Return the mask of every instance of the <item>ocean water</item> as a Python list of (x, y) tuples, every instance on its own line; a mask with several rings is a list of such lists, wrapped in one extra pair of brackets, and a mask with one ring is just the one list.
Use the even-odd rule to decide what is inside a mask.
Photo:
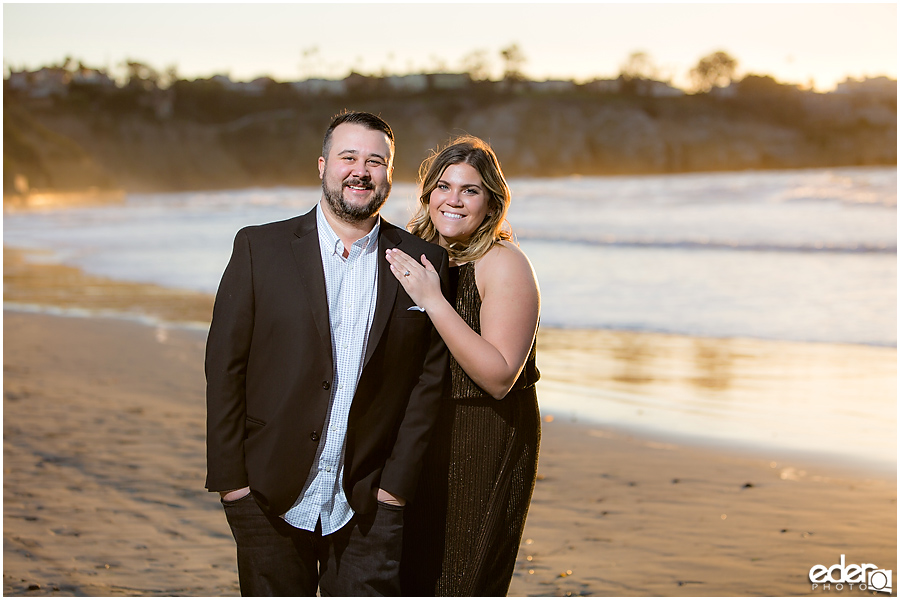
[[(844, 168), (791, 171), (513, 180), (509, 219), (520, 245), (532, 261), (542, 293), (541, 327), (649, 332), (683, 334), (697, 338), (658, 337), (653, 347), (628, 347), (626, 336), (614, 337), (599, 349), (577, 348), (538, 355), (538, 365), (549, 375), (538, 384), (542, 413), (710, 443), (813, 454), (896, 472), (896, 365), (897, 301), (897, 170), (890, 168)], [(318, 187), (128, 195), (124, 204), (4, 214), (4, 245), (50, 251), (33, 257), (79, 267), (92, 274), (214, 293), (231, 252), (233, 237), (242, 226), (289, 218), (310, 210), (320, 198)], [(397, 183), (382, 213), (391, 222), (405, 224), (415, 203), (415, 186)], [(822, 342), (797, 347), (789, 342)]]
[[(890, 168), (842, 168), (793, 171), (511, 180), (513, 203), (508, 217), (520, 245), (532, 260), (542, 292), (542, 325), (561, 328), (620, 329), (707, 336), (896, 346), (897, 172)], [(214, 293), (230, 254), (234, 234), (242, 226), (288, 218), (307, 211), (319, 200), (318, 187), (128, 195), (123, 205), (4, 215), (4, 243), (15, 247), (53, 249), (51, 260), (77, 266), (93, 274)], [(415, 187), (397, 183), (382, 214), (394, 223), (405, 224), (414, 205)]]

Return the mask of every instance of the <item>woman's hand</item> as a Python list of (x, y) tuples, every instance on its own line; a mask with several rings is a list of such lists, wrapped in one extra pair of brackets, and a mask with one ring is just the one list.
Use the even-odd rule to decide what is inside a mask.
[(497, 399), (504, 398), (513, 386), (526, 361), (536, 333), (540, 311), (540, 294), (532, 266), (522, 251), (510, 243), (502, 241), (476, 263), (475, 280), (482, 301), (479, 319), (481, 332), (477, 334), (442, 295), (438, 275), (423, 254), (422, 265), (401, 251), (395, 249), (387, 250), (386, 256), (392, 272), (416, 304), (425, 310), (450, 352), (469, 377), (488, 394)]
[(441, 289), (439, 275), (423, 253), (421, 257), (421, 264), (401, 250), (391, 248), (386, 251), (386, 258), (391, 267), (391, 271), (404, 288), (407, 293), (418, 306), (428, 311), (433, 308), (444, 299)]

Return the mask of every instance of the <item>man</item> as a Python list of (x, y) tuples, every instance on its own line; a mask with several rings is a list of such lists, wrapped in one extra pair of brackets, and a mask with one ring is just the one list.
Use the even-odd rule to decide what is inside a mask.
[(389, 270), (384, 252), (395, 246), (414, 256), (426, 255), (438, 268), (443, 283), (447, 282), (448, 262), (446, 251), (382, 220), (378, 214), (390, 191), (394, 148), (393, 134), (387, 123), (370, 113), (346, 112), (335, 117), (327, 131), (318, 165), (323, 194), (315, 210), (290, 220), (242, 229), (235, 238), (233, 253), (218, 289), (207, 345), (208, 469), (207, 490), (219, 492), (237, 545), (239, 577), (242, 595), (316, 595), (354, 596), (399, 594), (398, 572), (402, 533), (403, 506), (413, 495), (425, 447), (438, 410), (448, 352), (425, 313), (417, 308)]

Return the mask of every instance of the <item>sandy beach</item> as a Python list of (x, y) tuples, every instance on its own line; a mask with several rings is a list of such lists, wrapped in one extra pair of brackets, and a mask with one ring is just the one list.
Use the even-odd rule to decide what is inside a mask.
[[(4, 302), (20, 308), (4, 311), (4, 595), (160, 596), (165, 595), (214, 596), (238, 594), (234, 545), (217, 498), (203, 489), (205, 473), (204, 330), (167, 326), (166, 321), (201, 322), (209, 316), (211, 297), (93, 278), (67, 267), (33, 264), (7, 249), (4, 254)], [(728, 596), (860, 595), (863, 590), (812, 590), (807, 573), (815, 564), (868, 563), (896, 571), (896, 475), (777, 453), (730, 450), (660, 439), (545, 414), (539, 477), (509, 595)], [(623, 385), (621, 378), (599, 374), (587, 360), (574, 369), (564, 353), (596, 343), (596, 333), (547, 330), (538, 360), (547, 381), (574, 379), (592, 386)], [(78, 317), (20, 310), (38, 305), (91, 310)], [(607, 332), (618, 344), (651, 343), (657, 338)], [(137, 308), (154, 318), (142, 323), (114, 316)], [(747, 376), (740, 361), (732, 362), (729, 377)], [(690, 338), (672, 348), (697, 346)], [(604, 364), (617, 359), (612, 351)]]

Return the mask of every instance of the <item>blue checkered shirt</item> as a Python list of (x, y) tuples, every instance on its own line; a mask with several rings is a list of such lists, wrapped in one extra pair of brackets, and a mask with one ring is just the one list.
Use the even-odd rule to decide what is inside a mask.
[(332, 350), (335, 366), (331, 400), (315, 458), (302, 494), (283, 517), (292, 526), (313, 532), (321, 517), (322, 535), (329, 535), (344, 526), (354, 514), (347, 500), (342, 484), (344, 469), (344, 449), (348, 416), (359, 378), (377, 296), (378, 237), (380, 226), (380, 219), (370, 232), (351, 246), (347, 258), (342, 257), (345, 247), (325, 218), (320, 204), (316, 207), (318, 234), (325, 276), (331, 330)]

